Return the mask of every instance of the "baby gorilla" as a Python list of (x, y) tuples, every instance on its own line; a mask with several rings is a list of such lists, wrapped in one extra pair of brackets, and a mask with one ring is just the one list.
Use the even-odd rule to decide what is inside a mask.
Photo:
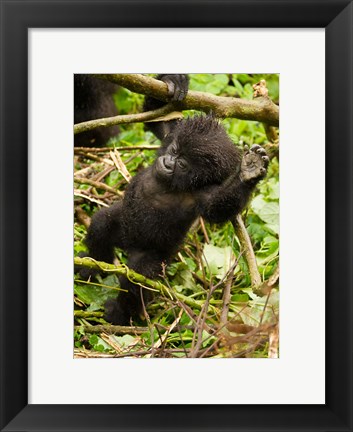
[[(124, 199), (105, 209), (101, 210), (94, 215), (86, 239), (90, 256), (97, 260), (113, 263), (115, 246), (128, 252), (128, 267), (150, 278), (156, 278), (162, 271), (162, 264), (169, 262), (182, 243), (190, 227), (197, 217), (201, 216), (210, 222), (224, 222), (233, 217), (244, 208), (257, 182), (265, 176), (269, 159), (263, 149), (258, 145), (246, 150), (243, 156), (230, 139), (220, 122), (212, 116), (201, 115), (177, 121), (149, 123), (149, 127), (163, 142), (154, 164), (136, 175), (126, 189)], [(131, 319), (141, 316), (143, 309), (142, 297), (145, 304), (151, 299), (151, 291), (140, 288), (123, 276), (120, 279), (121, 287), (128, 292), (121, 292), (117, 299), (108, 301), (105, 307), (105, 317), (107, 321), (120, 325), (129, 324)], [(158, 78), (166, 83), (172, 100), (180, 100), (185, 97), (188, 87), (187, 75), (159, 75)], [(164, 104), (148, 97), (145, 104), (145, 109), (154, 109)], [(81, 275), (86, 271), (82, 268)]]

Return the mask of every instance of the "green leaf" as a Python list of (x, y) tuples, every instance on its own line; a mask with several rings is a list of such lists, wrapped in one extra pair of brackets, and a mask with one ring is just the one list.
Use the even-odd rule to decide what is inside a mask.
[(225, 89), (224, 90), (225, 93), (230, 96), (239, 96), (239, 94), (236, 89), (235, 87), (227, 85)]
[(215, 246), (211, 244), (205, 244), (203, 251), (203, 258), (202, 256), (203, 263), (206, 269), (209, 269), (210, 273), (219, 279), (222, 279), (226, 274), (230, 268), (234, 257), (232, 249), (230, 246), (223, 247), (223, 248)]
[(123, 348), (126, 348), (132, 345), (136, 342), (136, 338), (130, 335), (125, 335), (120, 337), (113, 335), (109, 336), (120, 346)]
[(105, 179), (106, 184), (111, 187), (115, 186), (117, 183), (122, 177), (119, 171), (117, 170), (115, 170), (110, 173), (109, 174)]
[(242, 97), (244, 93), (244, 89), (242, 84), (241, 84), (239, 80), (233, 78), (233, 80), (234, 86), (237, 92), (239, 97)]
[(278, 202), (267, 202), (263, 199), (261, 195), (259, 195), (252, 201), (251, 206), (253, 210), (263, 221), (267, 223), (267, 225), (274, 233), (279, 234), (279, 206)]
[[(89, 311), (96, 311), (103, 308), (104, 304), (108, 299), (117, 297), (119, 291), (106, 288), (89, 284), (79, 283), (75, 283), (74, 288), (74, 292), (81, 301), (86, 304), (91, 305), (86, 309)], [(108, 286), (117, 287), (119, 286), (118, 282), (115, 275), (110, 275), (103, 280), (103, 284)], [(112, 279), (113, 279), (114, 277), (114, 283)]]
[(245, 324), (254, 326), (258, 326), (260, 322), (264, 323), (269, 322), (273, 322), (275, 316), (278, 312), (279, 306), (279, 294), (278, 290), (273, 289), (269, 297), (267, 296), (262, 297), (254, 296), (254, 300), (249, 301), (249, 306), (245, 308), (239, 305), (239, 307), (236, 306), (235, 308), (241, 317), (244, 323)]
[(229, 80), (227, 74), (192, 74), (190, 81), (190, 89), (193, 90), (207, 92), (212, 93), (218, 95), (227, 87)]
[(234, 302), (240, 302), (245, 303), (249, 301), (249, 297), (247, 293), (238, 293), (231, 296), (231, 301)]
[(89, 342), (92, 346), (97, 344), (98, 342), (98, 336), (96, 334), (92, 334), (89, 339)]

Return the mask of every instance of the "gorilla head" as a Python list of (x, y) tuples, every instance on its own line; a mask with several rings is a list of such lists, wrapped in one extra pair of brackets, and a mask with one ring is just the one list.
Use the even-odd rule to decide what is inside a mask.
[(184, 191), (192, 191), (213, 184), (220, 184), (234, 172), (235, 168), (240, 166), (240, 152), (235, 146), (218, 120), (211, 115), (205, 116), (201, 115), (186, 119), (179, 122), (172, 133), (165, 138), (163, 149), (153, 166), (156, 177), (161, 181), (169, 185), (171, 190)]

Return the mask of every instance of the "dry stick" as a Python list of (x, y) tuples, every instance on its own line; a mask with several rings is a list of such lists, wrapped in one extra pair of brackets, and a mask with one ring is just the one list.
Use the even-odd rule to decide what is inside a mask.
[(264, 324), (261, 326), (255, 327), (254, 329), (247, 333), (241, 336), (229, 337), (224, 341), (224, 345), (227, 346), (244, 342), (252, 343), (248, 340), (260, 333), (267, 335), (270, 328), (274, 326), (274, 324)]
[(95, 172), (95, 165), (99, 165), (95, 163), (92, 163), (90, 166), (86, 167), (75, 172), (75, 174), (74, 174), (76, 178), (81, 178), (91, 174), (91, 173)]
[(241, 246), (244, 252), (244, 256), (248, 265), (249, 270), (253, 289), (256, 288), (261, 284), (261, 276), (258, 269), (255, 254), (251, 242), (251, 240), (245, 226), (242, 218), (240, 214), (238, 214), (235, 219), (232, 220), (233, 227), (238, 238)]
[(163, 347), (169, 335), (179, 323), (183, 312), (183, 310), (181, 309), (178, 315), (178, 317), (176, 317), (173, 323), (172, 323), (164, 334), (160, 336), (159, 340), (155, 343), (153, 348), (156, 349), (162, 347), (163, 350), (165, 348)]
[[(202, 333), (205, 327), (208, 309), (211, 301), (212, 296), (216, 289), (222, 284), (223, 284), (227, 276), (226, 274), (216, 285), (212, 285), (212, 280), (211, 280), (209, 289), (206, 298), (206, 300), (202, 307), (198, 318), (196, 323), (196, 327), (193, 335), (191, 352), (190, 357), (192, 358), (197, 357), (199, 351), (202, 343), (203, 342), (202, 337)], [(232, 274), (239, 261), (241, 254), (240, 254), (233, 265), (229, 270), (229, 274)], [(197, 336), (197, 343), (196, 340), (196, 334)]]
[(274, 328), (269, 331), (269, 342), (268, 357), (271, 358), (278, 358), (279, 338), (279, 328), (278, 323)]
[(238, 257), (234, 263), (228, 271), (227, 275), (225, 275), (216, 285), (210, 287), (207, 295), (206, 300), (202, 308), (196, 324), (198, 337), (197, 342), (195, 347), (196, 329), (193, 336), (192, 344), (192, 348), (191, 352), (190, 357), (197, 357), (198, 353), (200, 350), (201, 345), (204, 341), (202, 338), (202, 333), (205, 327), (208, 309), (211, 298), (213, 294), (218, 287), (223, 284), (226, 279), (228, 275), (232, 275), (238, 263), (241, 256), (241, 252)]
[[(178, 109), (185, 110), (195, 109), (207, 112), (212, 111), (220, 118), (230, 117), (267, 123), (271, 125), (278, 126), (279, 122), (279, 108), (269, 97), (265, 95), (257, 97), (256, 100), (248, 100), (230, 97), (226, 97), (216, 96), (208, 93), (193, 91), (189, 91), (183, 101), (178, 104)], [(164, 101), (168, 101), (168, 91), (167, 86), (164, 82), (139, 74), (112, 74), (108, 75), (97, 75), (95, 76), (118, 84), (134, 92), (157, 98)]]
[(140, 298), (143, 310), (143, 313), (148, 325), (148, 327), (151, 339), (151, 354), (147, 356), (150, 357), (154, 357), (155, 346), (154, 337), (154, 326), (151, 321), (148, 312), (147, 312), (143, 296), (143, 291), (141, 286), (140, 288)]
[[(113, 171), (115, 170), (115, 167), (113, 166), (109, 166), (107, 167), (101, 171), (97, 171), (92, 177), (93, 180), (96, 181), (100, 182), (108, 175)], [(99, 169), (101, 169), (100, 167)]]
[(128, 183), (130, 182), (132, 177), (128, 170), (127, 170), (126, 166), (122, 160), (118, 151), (118, 150), (115, 149), (114, 151), (110, 151), (110, 156), (119, 172), (123, 177), (126, 181)]
[(109, 205), (100, 200), (94, 198), (86, 194), (83, 190), (79, 190), (75, 189), (74, 192), (74, 196), (80, 197), (88, 200), (95, 203), (100, 205), (104, 207), (109, 207)]
[(222, 297), (223, 305), (220, 318), (220, 325), (225, 326), (227, 322), (229, 309), (229, 305), (231, 301), (231, 289), (232, 283), (234, 276), (233, 274), (230, 274), (224, 286)]
[(123, 354), (112, 354), (100, 353), (79, 349), (75, 349), (74, 352), (74, 357), (77, 358), (83, 358), (81, 357), (88, 358), (121, 358), (135, 356), (142, 356), (147, 354), (150, 353), (150, 349), (141, 351), (133, 351), (127, 352)]
[(114, 167), (114, 162), (109, 159), (103, 158), (96, 155), (92, 154), (88, 152), (86, 153), (82, 151), (80, 151), (76, 153), (83, 156), (86, 158), (94, 160)]
[(109, 186), (104, 183), (85, 178), (76, 178), (75, 176), (74, 181), (75, 182), (81, 184), (85, 184), (93, 186), (96, 188), (101, 189), (119, 196), (122, 196), (122, 193), (119, 191)]
[[(217, 285), (210, 287), (209, 291), (207, 295), (206, 300), (202, 308), (196, 324), (196, 328), (193, 337), (192, 344), (192, 348), (189, 358), (196, 358), (199, 351), (201, 347), (203, 341), (202, 336), (206, 321), (208, 308), (209, 306), (210, 300), (214, 292), (217, 287)], [(195, 344), (196, 332), (197, 334), (197, 341), (195, 346)]]
[(84, 210), (80, 206), (76, 206), (75, 209), (76, 216), (78, 221), (79, 222), (87, 228), (88, 228), (91, 222), (91, 219)]
[(206, 243), (209, 244), (210, 242), (207, 232), (204, 220), (201, 216), (200, 218), (199, 218), (202, 231), (203, 232)]
[[(137, 357), (142, 357), (151, 353), (151, 349), (136, 351), (131, 351), (121, 354), (111, 354), (88, 351), (81, 349), (74, 349), (74, 357), (77, 358), (114, 358)], [(162, 354), (166, 353), (168, 354), (179, 353), (185, 353), (184, 350), (178, 349), (169, 349), (167, 350), (163, 350)], [(201, 350), (200, 352), (204, 352), (206, 350)], [(158, 353), (162, 351), (158, 350)], [(186, 350), (189, 352), (189, 349)]]
[[(178, 301), (178, 306), (184, 310), (184, 311), (188, 316), (195, 324), (195, 326), (197, 325), (198, 317), (189, 306), (185, 305), (187, 304), (179, 300)], [(212, 333), (213, 329), (206, 323), (205, 324), (205, 329), (208, 333)], [(195, 330), (196, 326), (195, 328), (192, 330)]]
[[(187, 355), (186, 348), (182, 335), (180, 325), (177, 325), (176, 330), (178, 332), (179, 338), (181, 342), (185, 355), (185, 358)], [(183, 308), (180, 308), (180, 311), (178, 317), (180, 317), (179, 322), (184, 312)], [(162, 346), (162, 349), (166, 349), (165, 348), (167, 342), (167, 338), (166, 338)], [(172, 311), (175, 319), (175, 320), (177, 319), (176, 316), (175, 310), (174, 307)], [(168, 330), (170, 334), (170, 332), (172, 330)]]
[(141, 113), (138, 114), (124, 115), (117, 116), (92, 120), (80, 123), (74, 125), (74, 135), (84, 132), (89, 131), (101, 127), (107, 127), (115, 125), (133, 123), (140, 122), (144, 122), (158, 118), (164, 115), (169, 113), (174, 110), (173, 104), (168, 104), (163, 107), (155, 110)]
[(115, 149), (119, 151), (145, 150), (155, 150), (160, 148), (160, 146), (158, 145), (147, 145), (135, 146), (131, 145), (133, 146), (129, 146), (107, 147), (89, 147), (91, 148), (85, 147), (75, 147), (74, 150), (74, 154), (78, 153), (80, 154), (88, 152), (89, 153), (105, 153)]
[(254, 290), (255, 294), (262, 296), (267, 295), (272, 289), (272, 288), (276, 286), (279, 279), (280, 265), (279, 262), (275, 270), (268, 280), (264, 282), (261, 286)]

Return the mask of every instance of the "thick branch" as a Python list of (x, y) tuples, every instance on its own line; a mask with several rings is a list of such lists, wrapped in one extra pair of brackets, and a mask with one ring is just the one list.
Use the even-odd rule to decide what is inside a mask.
[(235, 220), (232, 221), (235, 232), (238, 238), (242, 248), (244, 252), (243, 253), (245, 258), (248, 265), (249, 270), (253, 288), (257, 288), (261, 283), (261, 276), (258, 269), (255, 254), (251, 242), (251, 240), (245, 226), (242, 218), (240, 214), (238, 214)]
[[(202, 307), (202, 303), (175, 291), (170, 289), (159, 281), (152, 280), (130, 269), (125, 265), (116, 266), (112, 264), (101, 262), (88, 257), (84, 258), (76, 257), (74, 259), (74, 264), (80, 266), (84, 266), (110, 273), (114, 273), (125, 276), (132, 282), (144, 288), (150, 287), (155, 290), (172, 299), (181, 301), (193, 308), (200, 310)], [(215, 311), (214, 307), (210, 305), (209, 308)]]
[[(249, 120), (263, 122), (273, 126), (279, 126), (279, 108), (266, 96), (256, 97), (256, 100), (247, 100), (230, 97), (223, 97), (217, 96), (207, 93), (195, 91), (189, 91), (184, 101), (178, 104), (178, 109), (193, 109), (208, 112), (212, 110), (218, 117), (232, 117), (245, 120)], [(164, 82), (139, 74), (111, 74), (107, 75), (96, 75), (97, 78), (105, 79), (120, 85), (134, 92), (157, 98), (164, 101), (168, 100), (167, 86)]]
[(90, 333), (94, 334), (98, 333), (117, 334), (121, 335), (130, 334), (136, 334), (136, 335), (145, 333), (148, 331), (148, 327), (121, 326), (116, 325), (112, 325), (86, 325), (82, 326), (78, 325), (74, 327), (76, 331), (83, 329), (85, 333)]

